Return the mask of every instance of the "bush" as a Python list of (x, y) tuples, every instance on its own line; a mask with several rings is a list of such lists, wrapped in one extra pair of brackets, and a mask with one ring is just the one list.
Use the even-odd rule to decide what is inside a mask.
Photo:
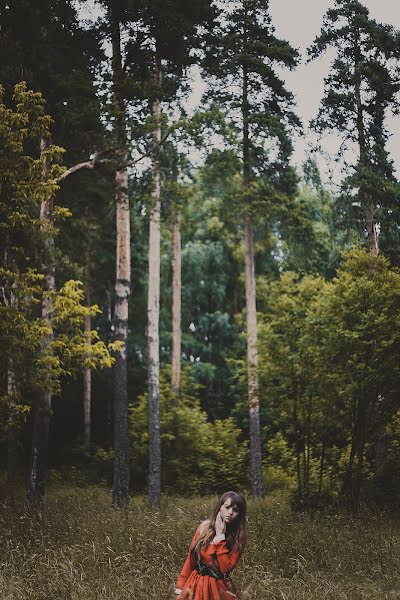
[[(235, 424), (232, 418), (210, 422), (195, 395), (199, 388), (191, 381), (189, 369), (182, 373), (182, 390), (179, 398), (174, 395), (171, 388), (169, 369), (164, 369), (160, 376), (161, 436), (163, 464), (162, 469), (162, 486), (164, 491), (173, 494), (211, 494), (234, 488), (247, 489), (248, 463), (247, 442), (241, 441), (242, 432)], [(146, 488), (148, 460), (148, 430), (147, 393), (140, 397), (138, 405), (130, 409), (130, 432), (132, 452), (132, 472), (134, 489), (139, 490)]]

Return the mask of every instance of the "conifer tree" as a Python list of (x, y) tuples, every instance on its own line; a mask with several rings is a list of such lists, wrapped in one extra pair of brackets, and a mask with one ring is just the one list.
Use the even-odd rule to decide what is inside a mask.
[[(161, 464), (159, 362), (160, 258), (160, 233), (161, 181), (159, 147), (162, 140), (162, 105), (171, 102), (184, 81), (184, 68), (191, 64), (190, 50), (198, 43), (196, 32), (198, 26), (212, 15), (210, 0), (199, 0), (189, 4), (181, 0), (174, 0), (170, 2), (139, 0), (134, 4), (137, 15), (143, 25), (140, 35), (133, 36), (130, 47), (132, 59), (131, 72), (138, 74), (138, 80), (142, 86), (142, 96), (147, 97), (152, 106), (153, 143), (157, 150), (153, 153), (152, 170), (152, 197), (149, 215), (149, 265), (148, 288), (148, 378), (149, 400), (149, 499), (152, 504), (158, 504), (161, 490)], [(139, 57), (143, 57), (136, 65), (132, 62)]]
[(394, 176), (393, 165), (386, 147), (388, 136), (385, 122), (388, 110), (396, 112), (399, 108), (400, 33), (391, 26), (379, 23), (370, 17), (368, 9), (358, 0), (336, 0), (334, 5), (324, 16), (322, 33), (318, 36), (309, 50), (310, 59), (318, 58), (330, 48), (336, 50), (330, 72), (325, 81), (325, 91), (314, 126), (318, 132), (337, 131), (342, 139), (342, 152), (357, 147), (358, 157), (355, 164), (351, 163), (352, 173), (344, 180), (343, 188), (347, 201), (347, 212), (354, 215), (362, 229), (366, 232), (370, 251), (376, 255), (379, 251), (379, 222), (384, 236), (389, 234), (389, 222), (394, 218), (390, 215), (396, 207), (400, 191)]
[(290, 129), (297, 121), (292, 111), (292, 95), (285, 88), (283, 81), (279, 78), (277, 68), (282, 67), (292, 68), (296, 65), (297, 53), (287, 42), (276, 37), (269, 12), (268, 2), (257, 0), (243, 0), (221, 13), (218, 25), (208, 37), (206, 55), (203, 65), (206, 73), (211, 77), (210, 96), (227, 118), (240, 141), (240, 150), (242, 165), (242, 204), (245, 268), (248, 396), (250, 423), (250, 443), (253, 495), (264, 496), (261, 449), (257, 363), (257, 326), (255, 268), (253, 234), (256, 205), (261, 198), (271, 202), (278, 190), (293, 191), (294, 177), (288, 165), (288, 160), (291, 152)]

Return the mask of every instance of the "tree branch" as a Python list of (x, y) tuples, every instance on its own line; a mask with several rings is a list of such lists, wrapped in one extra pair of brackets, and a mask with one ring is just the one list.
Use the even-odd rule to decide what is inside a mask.
[[(59, 183), (74, 173), (84, 169), (93, 169), (98, 165), (113, 160), (110, 158), (101, 158), (108, 154), (121, 152), (121, 149), (117, 148), (112, 148), (102, 151), (96, 152), (91, 160), (76, 164), (68, 169), (56, 179), (56, 183)], [(149, 156), (162, 145), (178, 126), (174, 126), (162, 137), (160, 141), (155, 144), (147, 151), (141, 155), (136, 159), (127, 161), (123, 166), (128, 167), (132, 166)]]
[(93, 169), (99, 164), (110, 161), (112, 159), (102, 158), (102, 157), (108, 154), (116, 152), (118, 150), (115, 148), (105, 150), (96, 152), (91, 160), (76, 164), (68, 169), (63, 173), (56, 179), (56, 183), (61, 182), (72, 174), (83, 169)]
[(168, 131), (161, 139), (161, 140), (154, 145), (147, 151), (141, 155), (136, 159), (128, 162), (126, 166), (131, 166), (139, 162), (151, 154), (166, 141), (171, 134), (175, 129), (176, 128), (173, 128)]

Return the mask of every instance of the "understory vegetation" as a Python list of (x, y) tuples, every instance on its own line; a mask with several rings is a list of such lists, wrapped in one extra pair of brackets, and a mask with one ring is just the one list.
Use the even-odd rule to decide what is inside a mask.
[[(22, 501), (3, 497), (0, 509), (0, 553), (1, 559), (0, 598), (16, 600), (169, 600), (173, 597), (174, 581), (183, 563), (194, 530), (200, 520), (208, 516), (215, 498), (184, 499), (180, 497), (163, 497), (160, 509), (150, 509), (147, 500), (141, 496), (132, 498), (129, 508), (117, 511), (110, 508), (108, 489), (95, 487), (77, 490), (63, 485), (52, 485), (42, 511), (30, 514)], [(274, 493), (261, 500), (250, 500), (248, 509), (249, 540), (243, 557), (234, 575), (235, 584), (241, 591), (244, 600), (393, 600), (400, 598), (400, 521), (393, 515), (365, 510), (355, 518), (345, 513), (292, 513), (284, 493)]]

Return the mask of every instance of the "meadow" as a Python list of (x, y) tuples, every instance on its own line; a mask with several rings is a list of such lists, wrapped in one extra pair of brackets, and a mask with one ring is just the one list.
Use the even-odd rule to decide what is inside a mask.
[[(110, 507), (110, 495), (108, 489), (97, 487), (75, 489), (58, 485), (49, 489), (44, 507), (33, 515), (21, 498), (2, 497), (0, 512), (0, 599), (8, 600), (172, 600), (174, 582), (184, 560), (193, 532), (199, 521), (207, 516), (215, 498), (182, 498), (164, 497), (160, 509), (150, 509), (145, 497), (133, 497), (128, 509), (115, 510)], [(249, 500), (249, 539), (244, 555), (234, 575), (234, 580), (244, 600), (400, 600), (400, 520), (395, 516), (364, 509), (356, 518), (344, 513), (326, 514), (294, 513), (282, 493), (268, 496), (264, 501)]]

